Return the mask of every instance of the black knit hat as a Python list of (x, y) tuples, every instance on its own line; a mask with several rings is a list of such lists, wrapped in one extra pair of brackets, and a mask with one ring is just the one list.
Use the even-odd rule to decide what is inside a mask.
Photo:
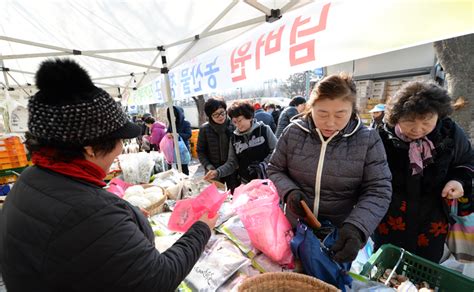
[(36, 84), (39, 90), (29, 101), (28, 107), (29, 113), (28, 128), (32, 135), (50, 142), (85, 145), (90, 142), (100, 139), (134, 138), (141, 134), (141, 127), (130, 122), (118, 103), (105, 91), (94, 86), (87, 72), (74, 61), (67, 59), (57, 59), (43, 62), (36, 74)]

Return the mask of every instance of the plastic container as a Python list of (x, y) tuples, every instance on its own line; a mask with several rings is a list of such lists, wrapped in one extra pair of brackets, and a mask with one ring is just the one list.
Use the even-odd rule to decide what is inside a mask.
[[(460, 273), (437, 264), (415, 255), (407, 251), (405, 251), (395, 273), (404, 275), (408, 277), (412, 283), (416, 284), (425, 281), (429, 283), (431, 289), (438, 291), (474, 291), (474, 280), (465, 276)], [(381, 247), (368, 261), (364, 266), (360, 274), (373, 279), (378, 279), (384, 273), (386, 269), (393, 269), (399, 260), (402, 250), (394, 245), (386, 244)], [(370, 276), (374, 267), (377, 267), (375, 274), (372, 278)]]
[(194, 158), (198, 158), (197, 149), (197, 144), (199, 132), (199, 129), (196, 129), (192, 130), (192, 135), (190, 139), (190, 146), (191, 156)]
[(0, 170), (19, 168), (24, 167), (28, 165), (28, 161), (24, 145), (22, 143), (19, 137), (15, 136), (0, 137)]

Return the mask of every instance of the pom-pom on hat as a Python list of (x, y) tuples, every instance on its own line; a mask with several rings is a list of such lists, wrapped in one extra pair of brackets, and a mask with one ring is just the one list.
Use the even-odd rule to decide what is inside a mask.
[(28, 127), (31, 134), (48, 142), (56, 142), (68, 144), (77, 144), (86, 146), (90, 142), (105, 138), (116, 139), (120, 138), (124, 139), (137, 137), (141, 132), (141, 128), (130, 122), (118, 103), (105, 91), (95, 86), (86, 71), (74, 61), (67, 59), (56, 59), (43, 62), (36, 74), (36, 84), (39, 90), (29, 101), (28, 107), (29, 113)]

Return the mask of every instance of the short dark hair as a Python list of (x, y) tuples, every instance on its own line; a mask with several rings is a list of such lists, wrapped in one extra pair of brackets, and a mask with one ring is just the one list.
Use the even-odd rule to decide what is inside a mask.
[(300, 96), (296, 96), (292, 98), (289, 104), (289, 106), (292, 106), (297, 107), (298, 105), (306, 103), (306, 99), (304, 97)]
[(211, 118), (212, 114), (220, 108), (224, 108), (222, 109), (226, 110), (227, 106), (223, 98), (221, 97), (211, 97), (205, 102), (204, 106), (204, 110), (208, 118)]
[(439, 118), (442, 119), (452, 113), (453, 109), (451, 103), (451, 98), (446, 90), (434, 83), (425, 81), (413, 81), (406, 84), (400, 89), (395, 94), (389, 101), (385, 110), (385, 119), (390, 126), (395, 126), (403, 116), (412, 118), (424, 116), (433, 113), (437, 113)]
[(236, 101), (229, 107), (228, 112), (229, 117), (234, 118), (236, 118), (240, 116), (244, 116), (247, 119), (252, 119), (254, 116), (255, 111), (253, 106), (252, 105), (249, 101)]
[[(29, 152), (33, 154), (37, 152), (42, 152), (46, 148), (54, 150), (54, 155), (50, 157), (53, 162), (69, 162), (75, 159), (84, 159), (85, 150), (83, 145), (57, 142), (53, 142), (34, 136), (30, 132), (26, 132), (25, 135), (26, 140), (25, 145)], [(118, 143), (121, 139), (113, 138), (114, 139), (106, 138), (100, 138), (90, 142), (85, 146), (91, 146), (93, 150), (96, 154), (107, 154), (113, 151)]]
[(271, 108), (276, 109), (276, 108), (275, 104), (271, 103), (267, 103), (266, 105), (265, 103), (265, 109)]
[(155, 119), (152, 117), (148, 117), (144, 120), (145, 124), (153, 124), (155, 123)]

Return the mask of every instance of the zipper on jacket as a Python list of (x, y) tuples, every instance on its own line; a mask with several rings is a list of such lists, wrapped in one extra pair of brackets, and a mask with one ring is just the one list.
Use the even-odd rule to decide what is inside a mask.
[(315, 184), (315, 195), (313, 209), (313, 214), (314, 214), (316, 218), (318, 218), (319, 208), (320, 199), (321, 181), (325, 155), (327, 146), (330, 141), (340, 132), (338, 131), (337, 131), (330, 137), (325, 141), (319, 129), (315, 129), (322, 143), (319, 159), (318, 165), (316, 173)]

